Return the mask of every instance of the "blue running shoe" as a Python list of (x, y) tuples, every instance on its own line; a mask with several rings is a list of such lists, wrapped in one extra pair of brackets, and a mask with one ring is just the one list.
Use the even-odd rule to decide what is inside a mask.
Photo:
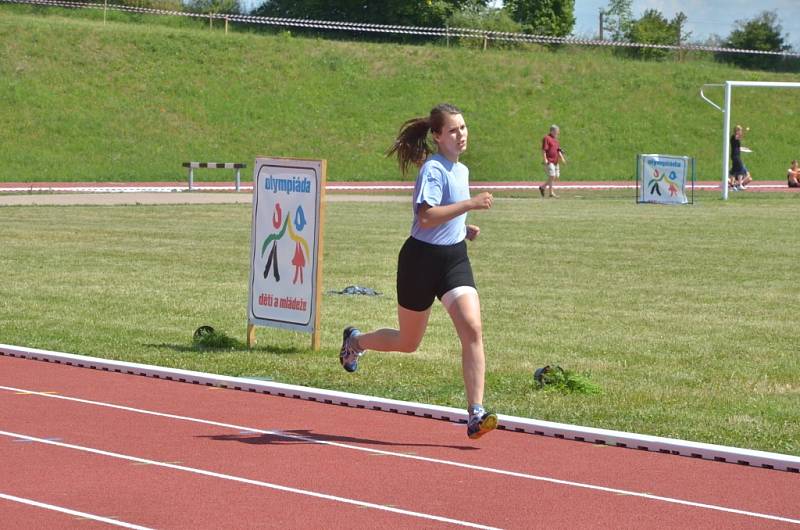
[(471, 415), (467, 427), (467, 434), (469, 439), (478, 439), (487, 433), (495, 429), (498, 424), (498, 418), (495, 412), (484, 412), (481, 414)]
[(346, 371), (351, 372), (355, 372), (358, 367), (358, 359), (363, 354), (363, 350), (357, 350), (351, 343), (351, 339), (361, 334), (359, 330), (351, 326), (344, 329), (342, 346), (340, 352), (340, 362)]

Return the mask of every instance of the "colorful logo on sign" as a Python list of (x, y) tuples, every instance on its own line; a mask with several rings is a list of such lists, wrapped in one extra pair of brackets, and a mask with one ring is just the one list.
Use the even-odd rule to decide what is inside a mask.
[(661, 189), (661, 185), (667, 185), (667, 191), (670, 196), (674, 197), (678, 194), (679, 188), (678, 189), (679, 179), (675, 171), (671, 171), (668, 175), (666, 172), (661, 172), (657, 169), (653, 169), (653, 173), (650, 182), (650, 194), (662, 196)]
[(303, 272), (307, 262), (307, 258), (310, 254), (309, 247), (307, 241), (297, 233), (303, 231), (307, 224), (306, 216), (300, 204), (294, 212), (294, 223), (292, 223), (291, 213), (287, 213), (284, 218), (280, 203), (276, 201), (272, 217), (272, 224), (276, 231), (265, 238), (261, 246), (261, 259), (270, 247), (262, 277), (267, 279), (271, 272), (276, 283), (281, 282), (278, 253), (278, 243), (288, 234), (289, 238), (295, 242), (295, 250), (290, 263), (294, 268), (293, 284), (304, 283), (304, 277)]

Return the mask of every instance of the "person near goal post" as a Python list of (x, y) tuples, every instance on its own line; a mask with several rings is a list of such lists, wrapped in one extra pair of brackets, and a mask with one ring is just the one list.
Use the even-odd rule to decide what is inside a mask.
[(729, 173), (728, 186), (735, 191), (743, 191), (752, 180), (751, 174), (742, 161), (741, 156), (741, 152), (751, 152), (748, 148), (741, 145), (741, 140), (744, 135), (744, 128), (740, 125), (735, 125), (734, 132), (730, 139), (730, 145), (731, 167)]

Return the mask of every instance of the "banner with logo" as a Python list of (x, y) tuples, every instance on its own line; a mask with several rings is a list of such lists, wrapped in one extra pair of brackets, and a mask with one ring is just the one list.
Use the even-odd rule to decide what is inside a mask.
[(269, 326), (315, 333), (313, 342), (318, 343), (321, 280), (322, 220), (327, 163), (323, 160), (308, 160), (277, 158), (257, 158), (254, 167), (251, 256), (248, 314), (248, 340), (250, 344), (254, 325)]
[(689, 202), (686, 195), (686, 186), (687, 180), (693, 182), (693, 165), (690, 158), (685, 156), (676, 156), (653, 154), (638, 155), (639, 161), (637, 172), (638, 202), (662, 203), (671, 204), (685, 204)]

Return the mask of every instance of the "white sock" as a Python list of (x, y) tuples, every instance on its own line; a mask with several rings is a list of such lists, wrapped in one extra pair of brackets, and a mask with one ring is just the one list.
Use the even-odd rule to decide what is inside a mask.
[(358, 347), (357, 338), (359, 336), (362, 334), (359, 330), (355, 329), (348, 338), (348, 342), (352, 349), (359, 353), (359, 354), (363, 354), (364, 350)]
[(473, 404), (468, 407), (469, 416), (472, 417), (477, 416), (481, 416), (485, 413), (485, 409), (483, 408), (481, 404)]

